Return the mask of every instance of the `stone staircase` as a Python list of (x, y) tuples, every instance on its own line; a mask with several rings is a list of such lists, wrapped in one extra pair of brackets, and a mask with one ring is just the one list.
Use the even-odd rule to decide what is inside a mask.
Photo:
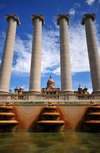
[(16, 120), (14, 120), (15, 116), (15, 114), (13, 112), (13, 107), (11, 106), (0, 106), (0, 132), (10, 131), (15, 128), (15, 127), (19, 122)]
[(99, 132), (100, 130), (100, 106), (90, 106), (87, 111), (87, 114), (85, 122), (84, 120), (85, 129), (89, 130), (87, 131), (95, 132)]
[(59, 131), (65, 123), (64, 121), (60, 119), (60, 115), (58, 111), (57, 112), (57, 107), (55, 106), (45, 106), (42, 113), (41, 114), (40, 120), (38, 121), (37, 122), (37, 123), (42, 130), (47, 132), (54, 131)]

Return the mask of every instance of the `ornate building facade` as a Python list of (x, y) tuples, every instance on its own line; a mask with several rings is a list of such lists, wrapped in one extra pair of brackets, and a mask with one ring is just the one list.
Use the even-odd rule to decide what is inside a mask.
[(42, 94), (59, 94), (60, 92), (60, 88), (56, 88), (55, 85), (55, 83), (53, 79), (52, 80), (52, 76), (50, 76), (49, 80), (47, 82), (47, 87), (46, 88), (42, 88), (41, 90)]

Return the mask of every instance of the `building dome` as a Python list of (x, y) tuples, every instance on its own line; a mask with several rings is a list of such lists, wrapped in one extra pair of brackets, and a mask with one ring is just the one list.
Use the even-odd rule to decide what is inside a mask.
[(82, 90), (82, 88), (79, 84), (78, 91), (81, 90)]
[(50, 78), (47, 82), (47, 88), (50, 87), (55, 88), (55, 83), (53, 79), (52, 80), (52, 76), (50, 76)]
[(19, 90), (24, 90), (24, 86), (23, 88), (22, 84)]

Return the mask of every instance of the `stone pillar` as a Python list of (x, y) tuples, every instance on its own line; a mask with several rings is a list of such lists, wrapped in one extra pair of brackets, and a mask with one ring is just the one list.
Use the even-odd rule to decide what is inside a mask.
[(32, 15), (32, 22), (34, 26), (33, 38), (32, 47), (31, 65), (30, 74), (30, 84), (29, 91), (35, 93), (40, 93), (40, 88), (41, 72), (41, 58), (42, 42), (42, 25), (44, 25), (44, 19), (43, 15), (39, 14), (35, 15)]
[(93, 22), (96, 17), (96, 15), (94, 14), (84, 14), (82, 21), (81, 25), (82, 24), (83, 25), (85, 24), (86, 35), (87, 41), (88, 52), (90, 67), (92, 82), (93, 89), (93, 93), (100, 93), (100, 58), (98, 50), (98, 47), (95, 34), (94, 26), (94, 22)]
[(68, 35), (68, 29), (69, 19), (71, 17), (67, 14), (59, 14), (58, 17), (57, 21), (57, 25), (60, 25), (60, 58), (61, 74), (61, 92), (72, 93), (72, 84), (71, 69), (70, 54), (69, 42)]
[(16, 29), (16, 25), (20, 25), (20, 22), (17, 15), (13, 14), (9, 14), (4, 17), (7, 19), (8, 23), (8, 27), (6, 37), (4, 48), (2, 60), (1, 67), (0, 82), (0, 93), (8, 93), (9, 91), (10, 79), (11, 75), (12, 63), (13, 57), (14, 47), (15, 39)]

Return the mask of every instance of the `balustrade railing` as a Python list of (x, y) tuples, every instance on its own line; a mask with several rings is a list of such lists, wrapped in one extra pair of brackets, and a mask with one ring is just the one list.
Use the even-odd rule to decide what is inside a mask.
[(55, 102), (88, 102), (93, 101), (100, 102), (100, 94), (94, 95), (96, 94), (83, 95), (85, 94), (62, 94), (64, 95), (60, 94), (56, 95), (52, 94), (45, 94), (47, 95), (41, 94), (1, 94), (0, 97), (0, 102), (13, 102), (11, 103), (16, 102), (46, 102), (50, 101)]

